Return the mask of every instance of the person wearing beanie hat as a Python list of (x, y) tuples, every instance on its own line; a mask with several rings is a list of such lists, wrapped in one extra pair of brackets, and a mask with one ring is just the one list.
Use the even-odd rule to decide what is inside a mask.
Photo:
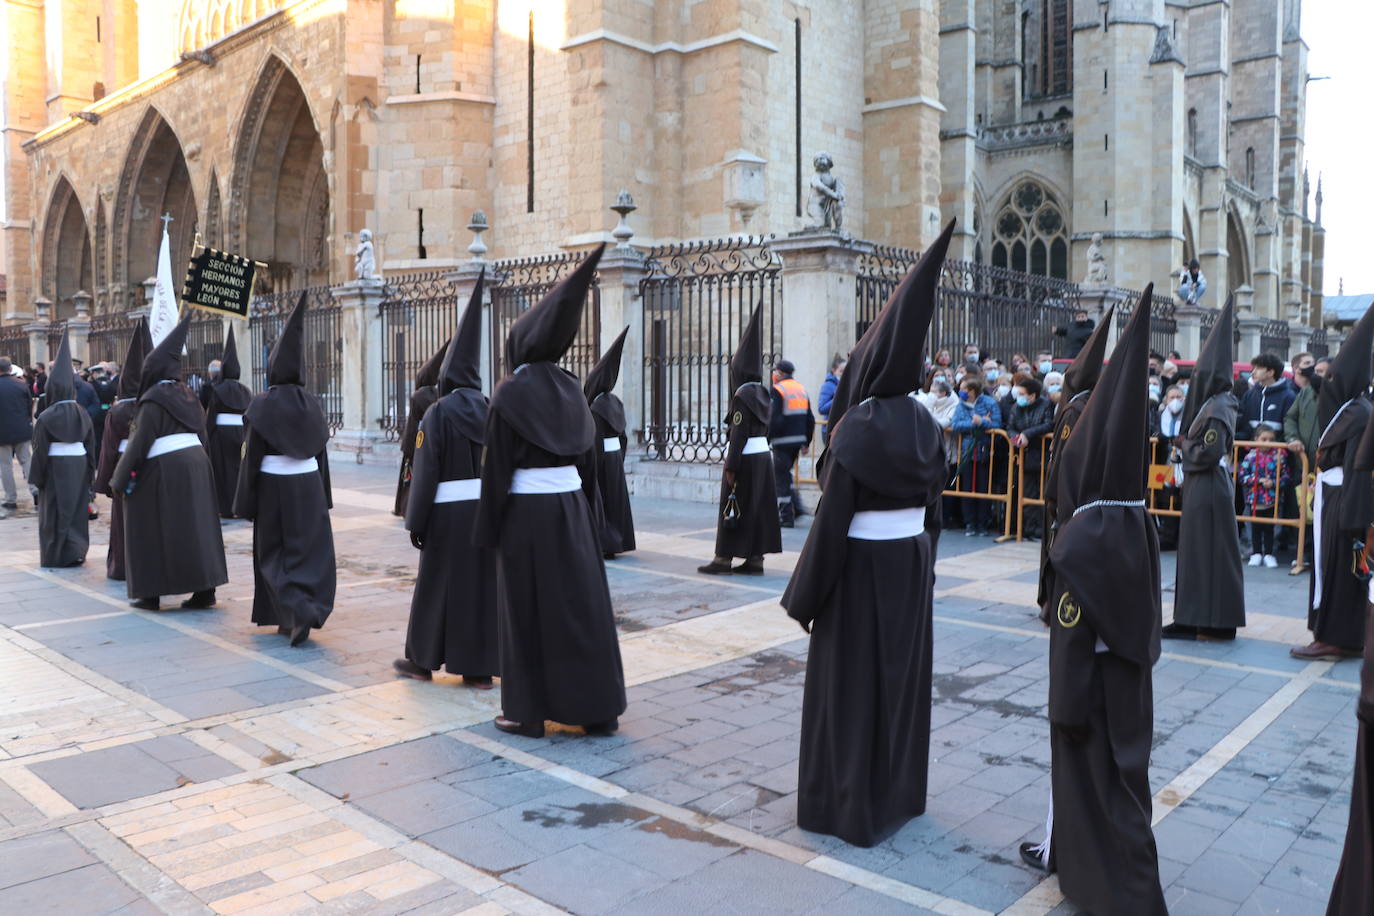
[(245, 436), (243, 415), (252, 399), (252, 392), (239, 381), (241, 374), (233, 326), (228, 330), (219, 370), (202, 388), (202, 399), (206, 409), (207, 435), (206, 447), (215, 476), (217, 498), (221, 517), (233, 517), (233, 506)]
[(69, 354), (68, 333), (65, 329), (47, 386), (47, 406), (34, 423), (32, 442), (33, 449), (28, 480), (38, 491), (37, 507), (39, 518), (40, 566), (61, 568), (82, 565), (89, 546), (89, 519), (87, 510), (92, 477), (97, 459), (95, 434), (89, 413), (76, 402), (75, 372)]
[(94, 484), (95, 491), (111, 497), (110, 534), (106, 564), (107, 578), (119, 581), (125, 581), (125, 538), (124, 493), (113, 489), (110, 484), (115, 468), (127, 445), (136, 408), (143, 362), (153, 346), (146, 319), (140, 318), (131, 337), (125, 358), (123, 370), (118, 377), (116, 399), (108, 411), (102, 437), (99, 463)]

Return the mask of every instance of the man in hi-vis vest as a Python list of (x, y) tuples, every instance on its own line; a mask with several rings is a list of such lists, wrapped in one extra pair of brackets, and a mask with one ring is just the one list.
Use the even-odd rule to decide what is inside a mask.
[(796, 515), (802, 514), (803, 510), (800, 499), (793, 486), (793, 468), (801, 451), (809, 445), (813, 437), (815, 422), (806, 390), (794, 377), (795, 367), (790, 361), (780, 360), (775, 364), (772, 374), (773, 387), (771, 391), (772, 409), (769, 433), (775, 472), (775, 486), (781, 527), (794, 527)]

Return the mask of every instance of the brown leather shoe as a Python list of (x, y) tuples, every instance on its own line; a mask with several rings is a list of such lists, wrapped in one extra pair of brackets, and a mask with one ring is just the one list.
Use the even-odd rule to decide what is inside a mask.
[(1359, 650), (1347, 649), (1322, 642), (1316, 639), (1305, 647), (1296, 647), (1290, 650), (1290, 656), (1298, 659), (1311, 661), (1320, 660), (1336, 661), (1346, 658), (1360, 657), (1363, 653)]
[(393, 668), (399, 675), (422, 681), (432, 681), (432, 672), (405, 658), (399, 658), (393, 661)]
[(522, 723), (507, 719), (503, 716), (499, 716), (494, 719), (495, 728), (503, 732), (533, 738), (544, 738), (544, 725), (543, 721), (536, 723)]

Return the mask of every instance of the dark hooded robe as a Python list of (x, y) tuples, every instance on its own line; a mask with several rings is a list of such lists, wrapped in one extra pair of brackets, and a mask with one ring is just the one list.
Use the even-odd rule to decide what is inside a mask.
[(624, 466), (627, 441), (624, 404), (613, 392), (619, 373), (624, 342), (629, 331), (627, 326), (588, 374), (583, 389), (589, 403), (595, 425), (598, 488), (602, 504), (601, 549), (608, 557), (636, 549), (634, 524)]
[(802, 711), (797, 814), (800, 828), (835, 835), (852, 844), (869, 847), (926, 809), (932, 682), (932, 597), (940, 499), (946, 476), (944, 437), (932, 415), (907, 393), (920, 383), (921, 363), (910, 355), (921, 353), (936, 299), (936, 288), (954, 224), (953, 220), (899, 286), (864, 336), (868, 342), (846, 370), (857, 382), (850, 389), (861, 402), (848, 408), (829, 436), (829, 457), (822, 470), (823, 497), (782, 604), (811, 634)]
[(531, 725), (553, 720), (564, 724), (601, 726), (613, 723), (627, 706), (617, 633), (599, 542), (599, 498), (596, 487), (595, 423), (577, 379), (557, 365), (576, 337), (587, 292), (602, 250), (598, 248), (510, 326), (504, 354), (513, 372), (496, 387), (487, 416), (480, 502), (475, 530), (476, 545), (497, 550), (498, 612), (502, 711), (507, 719)]
[(109, 546), (107, 553), (107, 578), (119, 581), (125, 580), (125, 546), (124, 493), (113, 489), (109, 484), (115, 468), (127, 445), (136, 408), (144, 358), (153, 348), (146, 320), (140, 317), (131, 337), (119, 378), (116, 399), (107, 413), (102, 436), (100, 458), (94, 483), (94, 490), (111, 498)]
[(1101, 373), (1105, 357), (1108, 333), (1112, 325), (1115, 309), (1113, 304), (1107, 310), (1064, 374), (1061, 398), (1054, 418), (1043, 490), (1045, 524), (1041, 545), (1041, 570), (1038, 582), (1037, 604), (1041, 609), (1040, 619), (1048, 625), (1050, 617), (1050, 591), (1052, 586), (1048, 563), (1049, 553), (1058, 524), (1057, 505), (1058, 458), (1081, 414)]
[(319, 398), (303, 388), (305, 296), (303, 292), (268, 358), (268, 389), (254, 396), (245, 413), (246, 440), (235, 497), (234, 514), (253, 521), (254, 596), (251, 620), (258, 625), (291, 629), (294, 639), (323, 626), (335, 603), (336, 563), (329, 512), (332, 505), (327, 449), (330, 428)]
[[(1366, 599), (1364, 651), (1357, 711), (1358, 727), (1349, 819), (1343, 851), (1328, 905), (1327, 916), (1366, 916), (1374, 911), (1374, 594)], [(1367, 479), (1374, 470), (1374, 419), (1366, 425), (1354, 464), (1354, 472)], [(1365, 538), (1366, 545), (1374, 535), (1374, 527), (1368, 527)], [(1366, 524), (1374, 526), (1374, 517), (1369, 517)]]
[(409, 489), (411, 485), (415, 437), (424, 414), (439, 398), (437, 384), (440, 367), (447, 351), (447, 342), (421, 367), (414, 380), (414, 387), (409, 399), (407, 414), (400, 441), (402, 459), (399, 471), (395, 503), (393, 514), (405, 518)]
[[(717, 521), (715, 556), (722, 559), (739, 558), (758, 560), (765, 554), (779, 554), (782, 549), (773, 464), (767, 438), (771, 413), (771, 390), (763, 385), (762, 303), (754, 311), (729, 365), (729, 381), (733, 393), (726, 419), (728, 435)], [(723, 519), (728, 500), (732, 492), (737, 500), (740, 516), (732, 528)]]
[(1060, 527), (1050, 553), (1053, 611), (1051, 615), (1049, 711), (1051, 748), (1052, 824), (1045, 854), (1057, 867), (1062, 893), (1080, 909), (1102, 916), (1150, 916), (1167, 912), (1158, 872), (1158, 856), (1151, 827), (1150, 756), (1153, 735), (1152, 668), (1160, 653), (1161, 613), (1158, 540), (1145, 506), (1147, 402), (1142, 396), (1148, 372), (1150, 289), (1148, 285), (1060, 457), (1057, 499)]
[(481, 461), (487, 415), (487, 400), (481, 391), (480, 360), (483, 281), (480, 277), (449, 345), (440, 372), (438, 401), (424, 414), (414, 444), (412, 478), (404, 524), (421, 550), (406, 639), (405, 657), (428, 672), (444, 668), (450, 673), (477, 679), (500, 674), (498, 645), (496, 559), (493, 551), (473, 546), (472, 541), (480, 494)]
[(126, 448), (109, 480), (110, 489), (125, 494), (125, 568), (130, 599), (155, 599), (162, 595), (207, 592), (228, 581), (213, 473), (204, 447), (205, 413), (197, 397), (180, 379), (180, 360), (191, 321), (189, 314), (145, 358), (141, 374), (140, 393)]
[(33, 423), (32, 456), (28, 477), (29, 484), (38, 490), (40, 566), (58, 568), (78, 565), (84, 562), (89, 545), (89, 524), (88, 509), (92, 477), (97, 459), (95, 434), (89, 413), (76, 402), (75, 376), (70, 355), (68, 333), (65, 329), (46, 387), (48, 405)]
[(219, 377), (206, 386), (207, 451), (214, 474), (220, 515), (226, 518), (233, 516), (233, 506), (245, 436), (243, 415), (252, 399), (252, 392), (239, 381), (241, 373), (233, 327), (230, 326), (225, 344)]
[(1374, 306), (1357, 323), (1330, 366), (1318, 394), (1318, 423), (1322, 429), (1315, 462), (1317, 478), (1313, 515), (1314, 535), (1314, 558), (1308, 624), (1316, 641), (1355, 652), (1365, 644), (1364, 622), (1367, 599), (1366, 584), (1353, 573), (1352, 563), (1355, 541), (1362, 538), (1367, 525), (1374, 516), (1374, 485), (1368, 475), (1355, 472), (1356, 450), (1372, 412), (1367, 393), (1371, 372), (1371, 348), (1374, 344)]
[(1234, 503), (1235, 486), (1228, 466), (1232, 458), (1238, 403), (1230, 391), (1233, 362), (1234, 302), (1229, 298), (1202, 347), (1189, 386), (1182, 419), (1179, 449), (1184, 476), (1182, 488), (1173, 622), (1178, 626), (1200, 628), (1201, 634), (1227, 636), (1246, 624), (1242, 561)]

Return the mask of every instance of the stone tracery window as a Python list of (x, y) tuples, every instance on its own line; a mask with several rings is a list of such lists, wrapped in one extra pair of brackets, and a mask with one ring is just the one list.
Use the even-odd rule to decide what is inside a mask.
[(183, 0), (178, 21), (179, 51), (185, 52), (200, 49), (219, 40), (285, 5), (284, 0)]
[(1068, 280), (1068, 230), (1062, 206), (1052, 194), (1036, 181), (1026, 180), (1020, 183), (1007, 198), (992, 225), (991, 262), (993, 266)]

